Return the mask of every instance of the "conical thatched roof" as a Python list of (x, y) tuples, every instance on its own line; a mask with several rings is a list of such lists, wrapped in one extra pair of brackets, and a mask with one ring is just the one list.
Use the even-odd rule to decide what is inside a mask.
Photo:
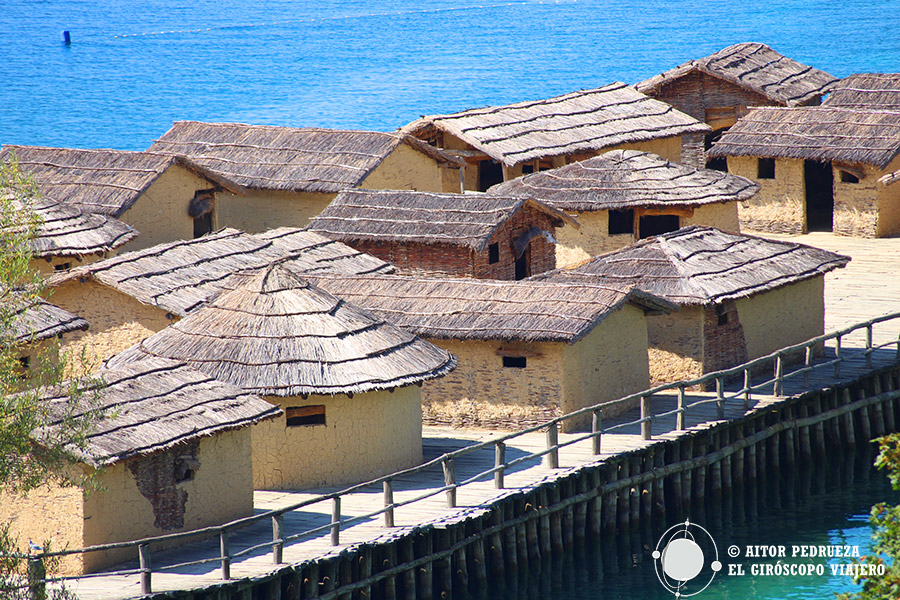
[(51, 278), (50, 285), (55, 286), (76, 279), (91, 279), (135, 298), (142, 303), (158, 307), (176, 315), (183, 316), (221, 292), (224, 280), (238, 271), (261, 268), (280, 261), (295, 272), (388, 273), (396, 270), (390, 264), (318, 234), (293, 228), (281, 228), (260, 234), (248, 234), (235, 229), (227, 228), (197, 239), (165, 243), (75, 268)]
[[(75, 399), (80, 407), (73, 416), (83, 415), (87, 411), (102, 411), (103, 417), (91, 426), (86, 437), (85, 451), (74, 448), (69, 449), (80, 461), (95, 467), (112, 464), (136, 456), (150, 454), (186, 442), (247, 426), (281, 414), (281, 410), (258, 397), (229, 384), (219, 381), (179, 362), (153, 357), (130, 364), (104, 368), (93, 374), (91, 384), (81, 387), (85, 392)], [(71, 414), (70, 388), (65, 384), (54, 388), (42, 390), (41, 397), (51, 414), (51, 422), (36, 433), (37, 440), (51, 437), (61, 418)]]
[(177, 121), (173, 127), (150, 147), (150, 151), (182, 155), (251, 189), (322, 193), (331, 193), (357, 186), (399, 146), (404, 143), (442, 163), (460, 164), (458, 160), (409, 136), (394, 133), (250, 125), (231, 123), (208, 123), (192, 121)]
[(395, 276), (367, 276), (320, 275), (309, 279), (325, 290), (366, 308), (383, 318), (417, 335), (432, 339), (517, 341), (574, 343), (586, 335), (609, 315), (629, 302), (647, 312), (668, 312), (677, 308), (663, 299), (614, 283), (610, 285), (583, 285), (568, 282), (500, 281), (456, 278), (430, 278)]
[(654, 95), (664, 87), (684, 76), (696, 71), (724, 80), (764, 96), (777, 103), (788, 106), (797, 106), (814, 97), (823, 95), (829, 91), (838, 79), (825, 72), (805, 65), (782, 55), (762, 43), (738, 43), (703, 58), (692, 60), (637, 84), (636, 88), (643, 93)]
[(519, 163), (551, 156), (597, 151), (617, 145), (682, 135), (686, 133), (705, 133), (711, 130), (708, 126), (666, 104), (645, 96), (624, 83), (616, 82), (600, 88), (576, 92), (544, 100), (521, 102), (504, 106), (473, 109), (446, 115), (426, 116), (401, 129), (421, 138), (435, 129), (450, 133), (488, 156), (509, 166)]
[(315, 394), (357, 393), (405, 386), (441, 376), (456, 367), (456, 360), (451, 354), (307, 283), (280, 265), (274, 265), (255, 273), (236, 275), (228, 281), (233, 290), (223, 293), (212, 302), (111, 360), (110, 367), (151, 355), (183, 361), (216, 378), (261, 395), (288, 396)]
[(18, 343), (22, 343), (47, 339), (73, 331), (88, 329), (89, 325), (87, 321), (57, 306), (36, 297), (26, 298), (20, 294), (12, 293), (14, 303), (18, 306), (12, 324), (14, 340)]
[[(31, 201), (29, 208), (39, 220), (34, 237), (30, 240), (33, 254), (38, 257), (69, 256), (78, 257), (93, 254), (101, 255), (123, 245), (137, 236), (138, 232), (126, 224), (116, 219), (105, 215), (86, 212), (75, 206), (67, 205), (44, 198)], [(15, 204), (20, 210), (24, 210), (24, 204), (14, 200)]]
[(487, 193), (508, 196), (537, 199), (561, 210), (572, 211), (591, 211), (650, 207), (657, 208), (677, 206), (688, 207), (744, 200), (754, 195), (759, 189), (758, 184), (742, 177), (710, 169), (698, 169), (668, 161), (654, 154), (632, 150), (614, 150), (596, 157), (554, 169), (531, 174), (493, 186)]
[(837, 82), (822, 105), (833, 107), (856, 108), (882, 110), (900, 111), (900, 73), (862, 73), (851, 75)]
[(900, 151), (900, 112), (823, 107), (798, 107), (794, 108), (759, 108), (753, 110), (722, 135), (707, 154), (712, 157), (747, 156), (803, 159), (873, 165), (884, 169)]
[(458, 245), (480, 251), (485, 249), (496, 230), (526, 206), (549, 215), (557, 227), (567, 223), (577, 227), (578, 223), (561, 211), (531, 199), (509, 198), (479, 194), (461, 194), (390, 190), (347, 190), (339, 194), (322, 213), (312, 219), (307, 229), (343, 242), (368, 241)]
[(586, 284), (634, 286), (680, 305), (712, 305), (726, 300), (746, 297), (808, 279), (846, 265), (851, 258), (806, 245), (772, 240), (747, 235), (727, 233), (713, 228), (694, 226), (642, 240), (631, 246), (593, 258), (579, 265), (543, 273), (532, 278), (539, 281), (567, 281)]
[(220, 187), (236, 193), (245, 193), (242, 187), (183, 157), (147, 152), (136, 152), (113, 150), (89, 150), (6, 145), (0, 151), (0, 160), (15, 157), (22, 170), (31, 174), (38, 185), (43, 196), (75, 206), (83, 211), (119, 217), (133, 205), (149, 186), (171, 166), (178, 165), (210, 181), (211, 187)]

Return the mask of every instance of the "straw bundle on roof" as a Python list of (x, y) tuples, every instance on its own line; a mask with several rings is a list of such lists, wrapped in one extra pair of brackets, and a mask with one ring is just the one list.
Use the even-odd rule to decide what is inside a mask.
[(180, 121), (150, 147), (150, 151), (183, 155), (249, 188), (298, 192), (331, 193), (359, 185), (398, 145), (407, 144), (440, 162), (458, 164), (458, 160), (409, 136), (393, 133), (249, 125), (230, 123), (207, 123), (191, 121)]
[(786, 57), (761, 43), (740, 43), (728, 47), (704, 58), (692, 60), (637, 84), (638, 91), (652, 95), (660, 88), (696, 70), (711, 76), (719, 78), (762, 95), (782, 105), (795, 106), (828, 92), (838, 79), (829, 74)]
[(133, 297), (143, 303), (155, 306), (181, 317), (221, 292), (224, 279), (239, 271), (262, 268), (278, 260), (297, 272), (336, 272), (353, 273), (394, 272), (394, 266), (318, 234), (293, 228), (282, 228), (254, 235), (227, 228), (197, 239), (166, 243), (121, 255), (76, 268), (51, 278), (50, 285), (55, 286), (74, 279), (92, 279)]
[(578, 226), (571, 217), (542, 203), (530, 199), (510, 198), (480, 194), (443, 194), (413, 191), (379, 190), (347, 190), (339, 194), (320, 215), (313, 218), (307, 229), (337, 240), (348, 242), (363, 240), (369, 241), (435, 243), (463, 246), (478, 251), (484, 250), (493, 234), (501, 225), (526, 206), (549, 215), (558, 227), (568, 223)]
[(0, 152), (0, 160), (15, 156), (22, 170), (31, 174), (44, 196), (79, 208), (85, 211), (119, 217), (128, 210), (155, 180), (172, 165), (178, 165), (212, 182), (212, 184), (236, 193), (245, 193), (243, 188), (183, 157), (147, 152), (134, 152), (114, 150), (88, 150), (6, 145)]
[(847, 264), (851, 258), (806, 245), (772, 240), (741, 234), (726, 233), (713, 228), (693, 226), (656, 237), (652, 237), (620, 250), (596, 257), (573, 268), (564, 268), (538, 275), (534, 279), (544, 281), (567, 281), (589, 284), (626, 286), (631, 285), (680, 305), (711, 305), (726, 300), (746, 297), (818, 276)]
[(456, 360), (451, 354), (307, 283), (280, 265), (274, 265), (256, 273), (236, 275), (229, 280), (230, 291), (224, 292), (212, 302), (112, 359), (110, 365), (123, 364), (150, 355), (183, 361), (216, 378), (262, 395), (291, 396), (314, 394), (358, 393), (404, 386), (439, 377), (455, 368)]
[(900, 111), (900, 73), (862, 73), (848, 76), (835, 84), (823, 105), (833, 107), (856, 108), (882, 110)]
[(423, 135), (433, 128), (450, 133), (496, 160), (509, 166), (545, 157), (594, 151), (617, 145), (681, 135), (687, 133), (705, 133), (710, 130), (708, 126), (666, 104), (650, 98), (620, 81), (597, 89), (576, 92), (545, 100), (522, 102), (504, 106), (472, 109), (453, 114), (422, 117), (402, 129), (414, 135)]
[(647, 311), (670, 311), (676, 308), (664, 300), (617, 284), (584, 286), (567, 282), (499, 281), (443, 278), (439, 279), (392, 276), (358, 276), (324, 275), (309, 279), (324, 289), (372, 311), (381, 317), (420, 336), (434, 339), (575, 342), (589, 332), (607, 316), (627, 302), (633, 303)]
[(707, 154), (712, 157), (737, 156), (754, 156), (831, 161), (873, 165), (883, 170), (900, 151), (900, 112), (822, 107), (799, 107), (795, 108), (759, 108), (753, 110), (722, 135)]
[[(95, 467), (112, 464), (134, 456), (145, 455), (172, 447), (180, 443), (243, 427), (280, 415), (280, 409), (257, 397), (178, 362), (149, 356), (140, 362), (100, 370), (91, 377), (102, 384), (85, 387), (87, 392), (75, 399), (81, 406), (75, 416), (102, 409), (104, 417), (92, 425), (86, 437), (87, 444), (84, 451), (74, 448), (69, 449), (80, 460)], [(45, 402), (51, 414), (60, 417), (71, 414), (71, 399), (67, 385), (42, 390), (41, 400)], [(52, 436), (56, 424), (51, 415), (51, 422), (36, 433), (37, 440)]]
[(18, 306), (12, 322), (13, 335), (16, 342), (21, 343), (46, 339), (77, 330), (86, 330), (89, 326), (87, 321), (39, 298), (25, 298), (19, 294), (13, 293), (14, 301)]
[(656, 155), (632, 150), (614, 150), (593, 158), (554, 169), (531, 174), (493, 186), (487, 193), (505, 196), (535, 198), (559, 209), (570, 211), (591, 211), (651, 207), (658, 208), (676, 206), (688, 207), (744, 200), (754, 195), (759, 189), (758, 184), (747, 179), (719, 171), (707, 169), (698, 169), (668, 161)]

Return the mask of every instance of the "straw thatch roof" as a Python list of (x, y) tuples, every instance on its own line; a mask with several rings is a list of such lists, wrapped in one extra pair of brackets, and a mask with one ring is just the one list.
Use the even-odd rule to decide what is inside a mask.
[(900, 170), (886, 174), (877, 180), (884, 185), (887, 186), (891, 185), (900, 181)]
[[(38, 221), (34, 236), (30, 241), (32, 252), (36, 257), (71, 256), (79, 257), (92, 254), (101, 255), (123, 245), (137, 236), (138, 232), (126, 224), (114, 218), (104, 215), (85, 212), (77, 207), (42, 198), (31, 201), (27, 207), (35, 215)], [(24, 210), (26, 206), (17, 200), (13, 199), (14, 206), (19, 210)]]
[(900, 112), (822, 107), (772, 108), (755, 108), (723, 134), (707, 154), (712, 157), (746, 156), (803, 159), (873, 165), (884, 169), (900, 151)]
[(127, 253), (76, 268), (50, 278), (50, 286), (56, 286), (75, 279), (91, 279), (135, 298), (142, 303), (158, 307), (176, 315), (183, 316), (221, 292), (224, 280), (238, 271), (263, 268), (279, 260), (296, 272), (384, 273), (396, 270), (390, 264), (315, 233), (292, 228), (281, 228), (261, 234), (248, 234), (235, 229), (227, 228), (197, 239), (165, 243), (144, 249)]
[[(149, 454), (174, 447), (178, 444), (240, 428), (280, 415), (281, 410), (258, 397), (178, 362), (149, 356), (144, 360), (111, 368), (106, 367), (93, 374), (91, 382), (80, 387), (85, 391), (74, 399), (78, 404), (73, 416), (92, 414), (99, 410), (103, 416), (92, 424), (86, 436), (86, 446), (83, 451), (75, 447), (68, 449), (79, 460), (94, 467), (113, 464), (132, 457)], [(70, 388), (66, 384), (41, 391), (41, 399), (47, 406), (51, 415), (50, 422), (35, 433), (38, 440), (50, 438), (62, 419), (72, 414)]]
[(535, 198), (562, 210), (571, 211), (595, 211), (646, 207), (661, 208), (674, 206), (689, 207), (743, 200), (752, 196), (759, 190), (759, 185), (745, 178), (710, 169), (698, 169), (668, 161), (654, 154), (632, 150), (614, 150), (593, 158), (554, 169), (531, 174), (493, 186), (487, 193), (508, 196)]
[(89, 325), (87, 321), (37, 297), (26, 298), (21, 294), (13, 293), (14, 301), (18, 306), (12, 321), (12, 332), (16, 343), (23, 343), (47, 339), (61, 335), (72, 331), (88, 329)]
[(762, 43), (741, 43), (730, 46), (704, 58), (692, 60), (637, 84), (636, 88), (643, 93), (654, 95), (659, 89), (688, 74), (698, 71), (760, 94), (777, 103), (788, 106), (795, 106), (828, 92), (838, 79), (829, 74), (781, 55)]
[(205, 306), (112, 359), (110, 365), (136, 360), (149, 355), (181, 360), (214, 377), (261, 395), (292, 396), (307, 394), (361, 393), (410, 385), (441, 376), (455, 368), (456, 360), (451, 354), (360, 309), (310, 284), (280, 265), (274, 265), (254, 273), (234, 275), (229, 282), (230, 289)]
[(587, 284), (627, 286), (632, 285), (680, 305), (712, 305), (727, 300), (746, 297), (818, 276), (847, 264), (851, 258), (805, 245), (766, 239), (747, 235), (727, 233), (713, 228), (693, 226), (640, 241), (629, 247), (593, 258), (577, 266), (550, 271), (531, 278), (540, 281), (568, 281)]
[(43, 196), (78, 207), (84, 211), (119, 217), (132, 206), (154, 181), (174, 164), (210, 181), (211, 187), (218, 187), (236, 193), (245, 193), (242, 187), (183, 157), (157, 153), (110, 150), (89, 150), (6, 145), (0, 151), (0, 160), (15, 157), (22, 170), (32, 175)]
[(420, 137), (436, 129), (452, 134), (488, 156), (509, 166), (519, 163), (551, 156), (598, 151), (613, 146), (681, 135), (687, 133), (705, 133), (710, 130), (708, 126), (666, 104), (645, 96), (624, 83), (617, 82), (600, 88), (576, 92), (545, 100), (521, 102), (504, 106), (472, 109), (453, 114), (422, 117), (402, 129)]
[(861, 73), (851, 75), (837, 82), (824, 102), (824, 106), (883, 110), (900, 111), (900, 73)]
[(192, 121), (177, 121), (173, 127), (150, 147), (150, 151), (186, 155), (194, 161), (251, 189), (323, 193), (331, 193), (357, 186), (399, 146), (405, 144), (443, 163), (460, 165), (458, 160), (410, 136), (393, 133), (250, 125), (230, 123), (207, 123)]
[(578, 223), (564, 213), (532, 199), (510, 198), (480, 194), (462, 194), (388, 190), (347, 190), (339, 194), (322, 213), (312, 219), (307, 229), (337, 240), (350, 243), (361, 240), (405, 243), (446, 244), (466, 247), (480, 252), (485, 249), (496, 230), (526, 206), (550, 216), (557, 228), (567, 223), (578, 228)]
[(666, 301), (627, 286), (611, 285), (607, 286), (571, 284), (567, 282), (499, 281), (452, 278), (428, 278), (393, 276), (367, 276), (321, 275), (309, 279), (319, 287), (370, 310), (379, 316), (417, 335), (431, 339), (522, 341), (531, 342), (557, 342), (574, 343), (587, 334), (610, 314), (628, 302), (648, 311), (669, 311), (677, 308)]

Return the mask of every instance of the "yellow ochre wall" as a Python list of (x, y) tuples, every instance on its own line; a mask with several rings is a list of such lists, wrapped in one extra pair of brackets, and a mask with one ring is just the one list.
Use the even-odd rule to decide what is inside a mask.
[(650, 376), (652, 381), (658, 383), (690, 378), (698, 376), (703, 373), (703, 360), (704, 354), (703, 331), (704, 317), (702, 308), (698, 306), (682, 306), (678, 311), (668, 314), (647, 317), (648, 341), (650, 364)]
[(99, 367), (103, 361), (152, 335), (178, 320), (177, 316), (171, 315), (171, 320), (165, 311), (156, 307), (140, 303), (135, 299), (94, 281), (80, 282), (76, 278), (52, 289), (49, 301), (66, 310), (87, 320), (91, 327), (85, 332), (73, 332), (65, 336), (61, 348), (67, 358), (67, 371), (71, 374), (79, 374), (92, 371)]
[(833, 164), (834, 198), (834, 233), (866, 237), (885, 237), (900, 234), (900, 186), (885, 186), (877, 181), (883, 175), (900, 169), (900, 157), (897, 157), (883, 170), (870, 165), (855, 165), (863, 174), (858, 183), (841, 182), (840, 165)]
[(357, 483), (419, 464), (422, 459), (422, 424), (419, 386), (406, 386), (392, 391), (380, 391), (356, 394), (351, 398), (346, 395), (312, 395), (305, 399), (298, 397), (266, 397), (267, 401), (285, 408), (299, 406), (325, 405), (325, 425), (310, 425), (287, 428), (286, 415), (264, 422), (252, 428), (254, 488), (259, 489), (307, 489), (325, 486)]
[(710, 204), (699, 206), (694, 208), (693, 215), (689, 217), (682, 217), (680, 221), (681, 227), (686, 227), (694, 225), (713, 227), (721, 230), (735, 233), (739, 233), (740, 227), (738, 213), (738, 201), (731, 202)]
[(745, 298), (736, 300), (738, 316), (744, 332), (748, 360), (763, 356), (781, 348), (805, 341), (824, 333), (824, 275)]
[(196, 191), (214, 188), (215, 184), (177, 165), (173, 165), (160, 175), (137, 200), (134, 205), (117, 218), (139, 231), (140, 235), (118, 249), (119, 253), (145, 248), (166, 242), (193, 238), (193, 220), (188, 213), (188, 207)]
[(89, 264), (108, 257), (115, 256), (118, 252), (114, 250), (102, 255), (93, 254), (85, 255), (80, 257), (72, 256), (51, 256), (49, 262), (43, 257), (33, 259), (30, 263), (30, 267), (45, 277), (49, 277), (57, 272), (54, 266), (69, 263), (69, 268), (73, 268)]
[[(192, 480), (175, 484), (177, 488), (188, 493), (184, 507), (184, 524), (182, 528), (164, 530), (157, 528), (151, 503), (139, 490), (134, 476), (124, 461), (109, 467), (100, 473), (99, 482), (103, 487), (103, 491), (89, 493), (84, 500), (84, 546), (137, 539), (221, 524), (253, 514), (253, 495), (251, 461), (251, 430), (245, 427), (200, 439), (197, 457), (199, 464)], [(125, 549), (117, 551), (93, 552), (85, 556), (85, 570), (89, 572), (124, 560), (136, 558), (136, 549)]]
[(335, 197), (336, 193), (308, 193), (265, 190), (249, 190), (248, 195), (243, 196), (224, 192), (217, 194), (217, 227), (232, 227), (251, 233), (258, 233), (283, 226), (298, 227), (305, 227), (312, 218), (320, 214)]
[(449, 189), (445, 189), (443, 168), (436, 160), (404, 143), (400, 143), (366, 178), (358, 187), (366, 189), (388, 189), (439, 192), (459, 192), (459, 178), (457, 169), (452, 169), (455, 176), (455, 184)]
[(738, 209), (741, 228), (758, 231), (792, 234), (806, 232), (804, 161), (799, 159), (775, 159), (775, 179), (758, 179), (758, 161), (757, 157), (727, 156), (728, 172), (757, 182), (760, 186), (759, 192), (749, 199), (741, 202)]
[(622, 144), (605, 148), (595, 154), (598, 154), (614, 150), (634, 150), (652, 153), (672, 162), (681, 163), (682, 139), (681, 135), (673, 136), (643, 141)]
[[(643, 310), (626, 303), (620, 310), (615, 310), (590, 332), (574, 344), (563, 346), (561, 412), (565, 414), (587, 406), (618, 399), (649, 387), (647, 320)], [(629, 404), (612, 406), (603, 411), (604, 417), (616, 416), (636, 406), (638, 401)], [(590, 415), (580, 420), (568, 420), (563, 425), (563, 431), (569, 431), (590, 424)]]

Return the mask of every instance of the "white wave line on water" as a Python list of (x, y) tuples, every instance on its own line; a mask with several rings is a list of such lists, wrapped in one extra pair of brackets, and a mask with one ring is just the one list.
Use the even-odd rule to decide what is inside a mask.
[(107, 39), (132, 38), (148, 36), (200, 33), (231, 29), (278, 26), (327, 21), (335, 21), (357, 19), (378, 18), (395, 16), (483, 10), (517, 6), (553, 4), (574, 4), (579, 0), (523, 0), (514, 2), (486, 5), (477, 5), (458, 7), (448, 7), (429, 9), (406, 10), (378, 13), (371, 13), (326, 17), (315, 17), (258, 23), (233, 24), (213, 26), (204, 28), (164, 31), (109, 35)]

